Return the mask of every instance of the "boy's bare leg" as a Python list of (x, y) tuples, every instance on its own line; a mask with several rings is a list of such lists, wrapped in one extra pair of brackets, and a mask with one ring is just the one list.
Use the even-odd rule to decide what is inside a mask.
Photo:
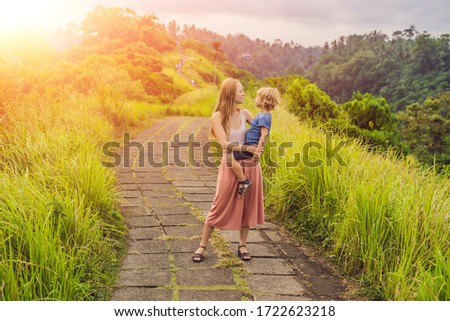
[(239, 181), (241, 181), (245, 180), (245, 176), (243, 172), (242, 166), (240, 164), (238, 160), (234, 159), (232, 152), (227, 155), (227, 164), (232, 170), (235, 175)]
[(233, 158), (232, 161), (232, 168), (233, 172), (236, 176), (239, 181), (242, 181), (246, 179), (246, 178), (243, 171), (242, 167), (239, 161)]

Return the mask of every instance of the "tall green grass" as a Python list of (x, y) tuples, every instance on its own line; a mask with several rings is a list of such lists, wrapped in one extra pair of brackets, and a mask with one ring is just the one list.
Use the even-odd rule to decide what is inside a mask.
[(135, 134), (151, 125), (156, 119), (172, 115), (210, 116), (214, 105), (210, 100), (218, 89), (206, 88), (182, 97), (178, 105), (162, 105), (124, 100), (102, 93), (89, 95), (67, 94), (61, 93), (56, 97), (39, 96), (33, 92), (2, 106), (0, 120), (0, 278), (0, 300), (99, 300), (108, 299), (124, 246), (125, 225), (118, 208), (119, 193), (116, 188), (114, 172), (101, 166), (102, 155), (101, 147), (104, 142), (121, 136), (125, 132)]
[[(269, 216), (283, 222), (300, 237), (311, 240), (322, 246), (325, 251), (339, 263), (347, 274), (357, 278), (372, 298), (388, 300), (450, 300), (450, 238), (449, 229), (450, 207), (450, 181), (446, 178), (438, 176), (432, 171), (422, 171), (410, 162), (396, 159), (388, 152), (382, 155), (368, 152), (363, 145), (355, 141), (349, 141), (337, 152), (342, 159), (331, 158), (327, 150), (327, 134), (298, 121), (282, 107), (275, 111), (271, 139), (278, 146), (284, 142), (292, 142), (293, 147), (280, 150), (276, 148), (266, 149), (263, 161), (265, 183), (266, 207)], [(328, 138), (329, 152), (342, 141), (347, 141), (346, 137), (329, 134)], [(309, 150), (305, 148), (311, 142), (315, 143)], [(276, 162), (277, 166), (270, 166), (270, 162)], [(297, 156), (299, 161), (290, 164)]]
[(168, 111), (183, 115), (193, 116), (210, 117), (214, 110), (217, 100), (218, 92), (218, 88), (215, 86), (207, 86), (196, 90), (182, 95), (175, 100), (174, 105), (176, 107), (169, 107)]
[(113, 134), (113, 126), (102, 116), (99, 105), (87, 99), (81, 100), (68, 98), (60, 102), (48, 102), (29, 97), (28, 99), (5, 106), (0, 132), (0, 275), (2, 282), (0, 300), (96, 300), (108, 298), (110, 288), (114, 280), (116, 265), (123, 246), (124, 224), (117, 206), (118, 193), (115, 187), (115, 178), (113, 172), (107, 170), (100, 165), (101, 156), (98, 142)]
[(124, 229), (123, 221), (116, 207), (117, 197), (114, 186), (114, 176), (103, 168), (98, 161), (100, 156), (95, 145), (84, 137), (74, 132), (58, 132), (31, 134), (24, 128), (16, 128), (28, 136), (9, 134), (2, 150), (0, 180), (0, 278), (2, 282), (1, 300), (85, 300), (106, 298), (108, 294), (108, 287), (113, 283), (114, 269)]

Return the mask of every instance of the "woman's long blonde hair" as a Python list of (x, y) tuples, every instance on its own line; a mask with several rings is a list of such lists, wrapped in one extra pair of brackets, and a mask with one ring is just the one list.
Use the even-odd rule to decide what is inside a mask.
[[(230, 119), (235, 107), (235, 100), (237, 88), (238, 80), (233, 78), (226, 78), (222, 83), (220, 90), (218, 102), (215, 109), (215, 112), (220, 112), (222, 126), (228, 136), (230, 129)], [(209, 134), (210, 139), (216, 138), (212, 128), (211, 127)]]

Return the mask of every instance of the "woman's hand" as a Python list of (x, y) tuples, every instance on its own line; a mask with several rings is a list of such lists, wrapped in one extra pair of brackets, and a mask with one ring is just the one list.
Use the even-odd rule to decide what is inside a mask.
[(258, 146), (253, 154), (253, 158), (255, 161), (259, 161), (263, 152), (264, 151), (260, 148)]
[(263, 153), (260, 152), (257, 152), (253, 153), (253, 158), (255, 162), (259, 162), (260, 158), (261, 158), (261, 154)]

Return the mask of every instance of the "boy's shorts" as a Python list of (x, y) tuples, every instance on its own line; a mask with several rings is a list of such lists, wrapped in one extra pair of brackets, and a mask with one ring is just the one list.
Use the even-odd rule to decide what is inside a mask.
[[(237, 160), (243, 160), (251, 158), (253, 158), (253, 153), (245, 151), (233, 151), (233, 158)], [(244, 145), (248, 145), (250, 144), (245, 144), (244, 142)]]
[(242, 160), (246, 159), (253, 158), (253, 154), (251, 152), (247, 152), (235, 151), (233, 153), (233, 158), (237, 160)]

